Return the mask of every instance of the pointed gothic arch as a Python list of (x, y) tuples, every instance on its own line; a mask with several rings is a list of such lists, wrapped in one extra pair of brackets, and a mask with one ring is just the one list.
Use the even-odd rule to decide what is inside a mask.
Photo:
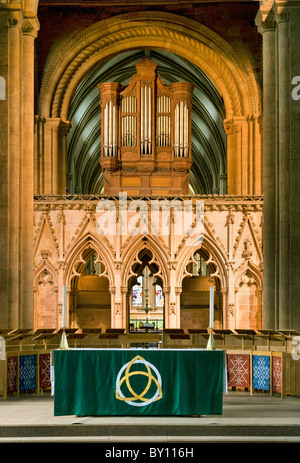
[[(129, 298), (133, 284), (136, 280), (137, 274), (134, 269), (138, 267), (142, 268), (146, 265), (150, 268), (156, 280), (163, 290), (164, 298), (164, 304), (162, 316), (162, 324), (168, 324), (168, 320), (166, 320), (166, 314), (168, 314), (170, 285), (170, 273), (168, 269), (168, 255), (163, 249), (163, 247), (156, 237), (149, 235), (146, 236), (140, 235), (129, 238), (129, 242), (124, 250), (122, 272), (121, 276), (123, 301), (123, 311), (126, 311), (126, 318), (124, 313), (123, 319), (126, 320), (126, 326), (129, 326), (130, 305), (131, 306)], [(146, 256), (146, 260), (144, 263), (143, 261)]]
[(33, 316), (34, 330), (36, 327), (43, 328), (51, 328), (55, 329), (57, 326), (59, 314), (58, 293), (58, 288), (57, 269), (53, 266), (49, 260), (50, 251), (42, 251), (41, 254), (42, 258), (34, 273), (33, 281), (34, 305), (34, 312)]
[(110, 286), (114, 286), (115, 283), (114, 278), (114, 271), (112, 263), (113, 257), (110, 252), (106, 244), (102, 238), (97, 236), (93, 233), (89, 232), (77, 240), (69, 250), (65, 258), (66, 263), (67, 262), (64, 274), (64, 283), (68, 286), (70, 286), (71, 280), (76, 275), (76, 271), (74, 274), (74, 265), (78, 262), (83, 262), (81, 257), (84, 251), (90, 248), (94, 250), (103, 261), (106, 270), (105, 277), (108, 278)]
[(169, 279), (168, 266), (168, 256), (166, 251), (164, 251), (163, 247), (159, 241), (154, 236), (150, 235), (145, 236), (141, 235), (136, 236), (131, 238), (124, 252), (123, 257), (123, 265), (121, 278), (122, 286), (126, 287), (128, 283), (128, 279), (130, 274), (130, 270), (135, 257), (144, 249), (146, 249), (150, 251), (155, 259), (157, 259), (158, 266), (159, 266), (164, 287), (168, 287), (170, 283)]
[[(67, 324), (71, 326), (85, 328), (100, 328), (104, 330), (111, 327), (112, 321), (112, 298), (115, 282), (113, 266), (113, 257), (103, 238), (95, 235), (89, 232), (76, 241), (69, 251), (66, 257), (66, 266), (64, 272), (63, 280), (67, 287)], [(85, 270), (91, 259), (96, 264), (100, 264), (101, 268), (98, 274), (92, 274), (86, 275)]]
[(247, 260), (238, 270), (235, 277), (234, 292), (235, 298), (235, 315), (236, 325), (240, 328), (252, 329), (253, 328), (262, 328), (263, 324), (262, 297), (263, 284), (262, 279), (262, 275), (258, 267), (249, 260)]
[[(223, 252), (217, 244), (209, 235), (205, 235), (205, 238), (202, 244), (194, 247), (183, 246), (180, 250), (177, 257), (178, 267), (176, 277), (177, 290), (180, 298), (180, 325), (188, 328), (192, 324), (188, 319), (193, 318), (195, 328), (208, 328), (209, 312), (209, 288), (212, 279), (214, 283), (215, 307), (217, 310), (215, 317), (215, 323), (218, 328), (224, 327), (226, 317), (228, 284), (227, 259)], [(196, 276), (189, 271), (188, 267), (196, 263), (195, 257), (198, 252), (201, 255), (208, 269), (208, 274)], [(185, 306), (185, 291), (192, 291), (195, 295), (194, 300), (189, 296), (188, 298), (191, 302), (191, 306)]]

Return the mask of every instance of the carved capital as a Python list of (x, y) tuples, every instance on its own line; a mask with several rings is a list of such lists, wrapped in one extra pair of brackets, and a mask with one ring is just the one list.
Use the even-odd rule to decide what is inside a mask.
[(181, 295), (182, 291), (182, 288), (180, 287), (175, 287), (175, 292), (176, 296)]
[(223, 125), (226, 135), (233, 135), (237, 133), (241, 130), (241, 123), (236, 122), (234, 119), (226, 119), (228, 120), (224, 120)]

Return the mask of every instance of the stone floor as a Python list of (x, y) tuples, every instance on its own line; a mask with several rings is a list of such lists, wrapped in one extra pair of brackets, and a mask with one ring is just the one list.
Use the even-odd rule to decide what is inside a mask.
[(253, 443), (257, 442), (300, 443), (300, 397), (294, 397), (288, 396), (284, 399), (263, 393), (251, 395), (240, 392), (232, 392), (224, 396), (223, 414), (219, 416), (183, 417), (99, 417), (54, 416), (53, 412), (54, 400), (49, 394), (40, 395), (26, 394), (19, 397), (10, 397), (6, 400), (0, 399), (0, 443), (20, 442), (78, 442), (132, 443), (145, 442), (165, 443), (176, 442), (249, 442)]

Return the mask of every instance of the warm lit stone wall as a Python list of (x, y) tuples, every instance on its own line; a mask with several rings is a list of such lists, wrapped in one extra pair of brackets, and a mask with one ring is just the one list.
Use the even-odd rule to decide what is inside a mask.
[[(187, 245), (187, 234), (177, 234), (175, 215), (171, 213), (170, 234), (151, 234), (150, 219), (150, 198), (142, 198), (147, 206), (148, 233), (132, 235), (132, 231), (126, 235), (100, 235), (99, 226), (106, 210), (99, 212), (100, 197), (72, 197), (42, 196), (36, 198), (34, 205), (35, 235), (34, 242), (34, 312), (35, 328), (61, 327), (63, 285), (67, 285), (67, 324), (71, 327), (128, 327), (128, 312), (129, 280), (133, 273), (133, 265), (139, 261), (139, 255), (144, 249), (151, 254), (163, 284), (165, 302), (164, 315), (166, 327), (208, 327), (209, 307), (209, 282), (190, 276), (190, 265), (194, 253), (199, 249), (208, 264), (215, 288), (215, 327), (232, 328), (262, 328), (262, 214), (263, 206), (262, 197), (242, 197), (220, 196), (193, 197), (194, 210), (196, 201), (204, 201), (204, 221), (204, 241), (193, 246)], [(95, 306), (89, 301), (83, 301), (78, 288), (78, 280), (91, 253), (96, 252), (101, 263), (101, 282), (94, 297)], [(134, 209), (132, 199), (128, 197), (128, 224), (140, 211)], [(116, 223), (119, 224), (120, 215), (119, 198), (111, 198), (116, 208)], [(159, 212), (159, 221), (165, 212)], [(201, 283), (202, 288), (196, 288)]]

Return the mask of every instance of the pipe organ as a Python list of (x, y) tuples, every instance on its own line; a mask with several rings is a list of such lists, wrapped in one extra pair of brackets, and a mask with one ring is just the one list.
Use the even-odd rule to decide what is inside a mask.
[(122, 191), (126, 191), (130, 194), (138, 195), (142, 194), (157, 195), (189, 194), (189, 174), (192, 163), (191, 148), (191, 118), (192, 96), (195, 85), (185, 82), (176, 82), (166, 87), (156, 70), (156, 63), (146, 59), (136, 65), (136, 73), (126, 87), (114, 82), (99, 83), (101, 111), (101, 156), (100, 161), (102, 168), (104, 180), (104, 193), (117, 194)]

